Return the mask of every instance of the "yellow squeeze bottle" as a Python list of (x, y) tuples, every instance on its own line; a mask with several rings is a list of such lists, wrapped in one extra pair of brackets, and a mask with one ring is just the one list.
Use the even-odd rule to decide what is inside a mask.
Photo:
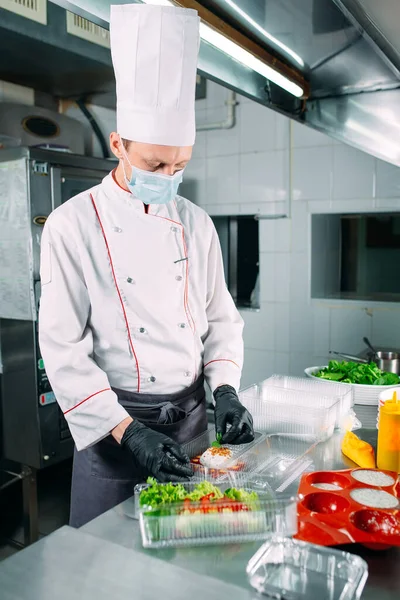
[(394, 392), (392, 399), (387, 401), (380, 408), (379, 426), (378, 433), (377, 464), (379, 469), (394, 471), (400, 473), (400, 402), (397, 398), (396, 392)]

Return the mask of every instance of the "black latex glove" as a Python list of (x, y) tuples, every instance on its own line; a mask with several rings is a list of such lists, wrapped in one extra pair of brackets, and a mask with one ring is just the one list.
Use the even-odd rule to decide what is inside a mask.
[[(251, 415), (245, 407), (241, 403), (234, 388), (228, 385), (222, 385), (216, 389), (214, 393), (215, 403), (215, 424), (216, 434), (222, 434), (222, 438), (221, 442), (224, 444), (235, 444), (233, 445), (248, 443), (254, 439), (253, 420)], [(227, 431), (227, 424), (232, 425)]]
[(170, 438), (165, 435), (155, 431), (144, 425), (137, 420), (133, 420), (126, 429), (121, 440), (121, 446), (133, 454), (138, 464), (151, 476), (155, 477), (158, 481), (163, 482), (169, 481), (173, 478), (175, 480), (186, 480), (191, 477), (193, 473), (189, 465), (189, 458), (182, 450), (179, 445)]

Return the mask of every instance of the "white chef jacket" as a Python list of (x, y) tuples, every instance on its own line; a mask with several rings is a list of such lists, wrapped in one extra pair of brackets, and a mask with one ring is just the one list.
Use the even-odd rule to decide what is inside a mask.
[(86, 448), (103, 438), (128, 415), (111, 388), (144, 393), (167, 394), (182, 391), (193, 383), (203, 372), (212, 391), (222, 382), (239, 388), (243, 360), (242, 320), (226, 287), (219, 240), (211, 219), (203, 210), (179, 196), (167, 205), (150, 205), (147, 214), (142, 203), (118, 185), (112, 173), (99, 185), (74, 197), (55, 210), (47, 219), (41, 241), (41, 296), (39, 318), (39, 340), (48, 378), (69, 426), (78, 450)]

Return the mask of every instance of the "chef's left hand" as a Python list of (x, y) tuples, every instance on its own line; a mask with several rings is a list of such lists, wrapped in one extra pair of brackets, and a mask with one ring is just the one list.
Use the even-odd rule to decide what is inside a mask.
[[(215, 428), (217, 434), (222, 434), (222, 443), (234, 445), (248, 443), (254, 439), (253, 420), (251, 415), (245, 407), (241, 403), (234, 388), (228, 385), (223, 385), (214, 390), (215, 406)], [(232, 425), (227, 432), (227, 424)]]

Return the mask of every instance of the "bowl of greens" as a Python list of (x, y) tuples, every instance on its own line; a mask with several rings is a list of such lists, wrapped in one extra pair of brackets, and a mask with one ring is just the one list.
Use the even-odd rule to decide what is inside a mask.
[(336, 383), (351, 384), (353, 388), (355, 404), (372, 405), (378, 405), (380, 392), (391, 387), (397, 387), (400, 383), (400, 378), (397, 374), (381, 371), (375, 363), (364, 364), (348, 361), (343, 361), (331, 360), (327, 366), (318, 366), (305, 369), (306, 376), (315, 379)]

